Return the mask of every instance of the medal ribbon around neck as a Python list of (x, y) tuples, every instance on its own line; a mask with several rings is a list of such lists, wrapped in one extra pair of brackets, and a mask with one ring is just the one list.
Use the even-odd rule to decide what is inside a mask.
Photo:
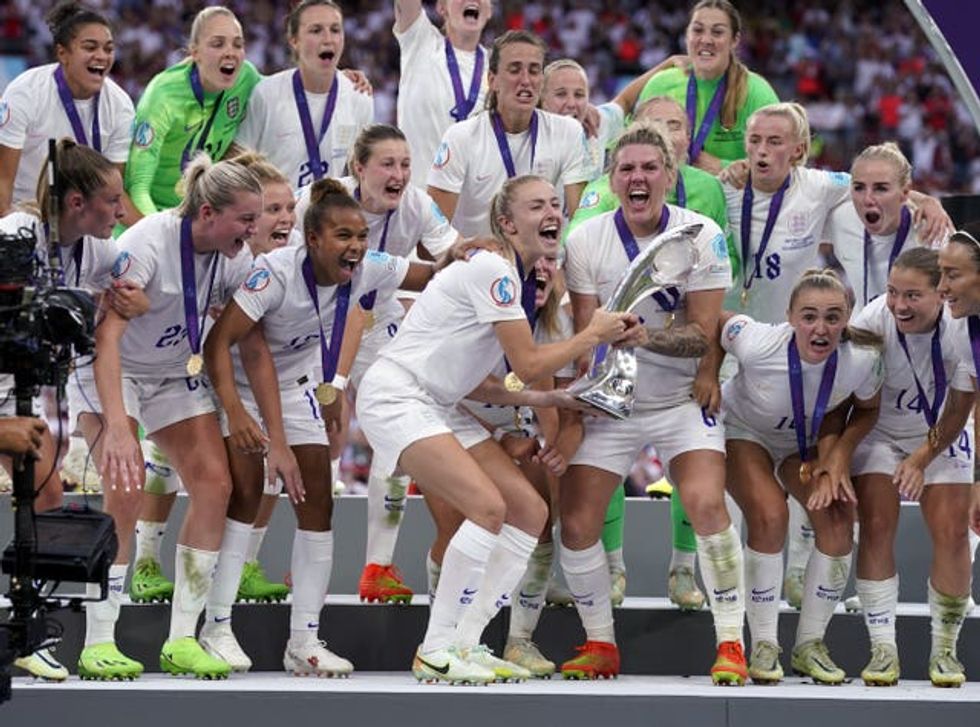
[[(386, 241), (389, 229), (390, 222), (395, 210), (388, 210), (385, 215), (381, 237), (379, 243), (378, 252), (386, 252)], [(359, 304), (364, 311), (371, 311), (376, 304), (377, 290), (373, 290), (361, 296)], [(359, 185), (354, 191), (354, 197), (360, 204), (361, 198), (360, 189)]]
[(63, 66), (59, 65), (54, 72), (54, 76), (59, 97), (71, 125), (76, 142), (84, 146), (90, 146), (96, 151), (101, 153), (101, 137), (99, 119), (99, 108), (100, 92), (96, 93), (92, 100), (92, 144), (90, 145), (73, 97), (64, 74)]
[[(202, 150), (206, 149), (208, 138), (223, 99), (224, 91), (221, 91), (215, 99), (211, 113), (200, 134), (196, 137), (197, 141), (192, 137), (182, 152), (180, 169), (184, 170), (193, 155)], [(203, 112), (205, 106), (205, 92), (200, 77), (200, 72), (196, 64), (192, 64), (189, 76), (190, 85), (194, 96)]]
[[(802, 463), (808, 462), (808, 439), (806, 431), (806, 419), (801, 359), (796, 344), (796, 333), (790, 339), (787, 351), (789, 379), (795, 431), (799, 455)], [(817, 438), (832, 392), (838, 363), (838, 353), (836, 349), (825, 362), (811, 420), (811, 433)]]
[[(690, 143), (688, 153), (688, 161), (692, 164), (696, 161), (704, 146), (708, 134), (714, 122), (718, 117), (727, 87), (727, 77), (722, 77), (710, 102), (702, 121)], [(697, 82), (693, 71), (689, 77), (687, 88), (686, 103), (686, 109), (689, 130), (694, 130), (697, 110)]]
[(747, 264), (751, 247), (751, 230), (754, 195), (751, 176), (748, 180), (743, 194), (740, 225), (741, 246), (742, 260), (745, 267), (743, 274), (743, 300), (747, 295), (768, 245), (786, 193), (792, 175), (788, 175), (770, 201), (767, 217), (759, 247), (751, 267)]
[(936, 322), (935, 328), (931, 339), (931, 360), (935, 385), (935, 400), (930, 404), (926, 392), (919, 379), (908, 348), (906, 337), (901, 331), (897, 331), (898, 339), (910, 367), (917, 389), (919, 398), (922, 403), (921, 410), (929, 428), (934, 429), (947, 392), (947, 379), (943, 362), (940, 338), (941, 311), (940, 317)]
[[(490, 112), (490, 120), (502, 160), (506, 169), (508, 178), (517, 176), (516, 169), (500, 114), (495, 110)], [(531, 148), (531, 156), (529, 173), (533, 173), (538, 135), (538, 113), (534, 111), (531, 118), (529, 129)]]
[(327, 343), (320, 314), (319, 297), (311, 260), (308, 253), (302, 264), (302, 273), (305, 284), (315, 310), (320, 333), (320, 344), (321, 362), (323, 370), (323, 381), (327, 383), (332, 382), (336, 374), (342, 342), (351, 292), (351, 283), (347, 282), (337, 288), (333, 325), (329, 345)]
[(482, 83), (484, 60), (484, 51), (478, 45), (475, 52), (475, 57), (473, 73), (468, 94), (464, 94), (463, 84), (455, 51), (448, 37), (445, 40), (445, 52), (447, 65), (453, 88), (454, 96), (456, 105), (449, 112), (457, 123), (466, 119), (476, 104)]
[[(521, 283), (521, 305), (531, 328), (532, 335), (535, 329), (538, 316), (538, 311), (536, 305), (536, 296), (537, 290), (536, 275), (532, 274), (530, 278), (526, 278), (522, 259), (519, 254), (515, 254), (515, 263)], [(505, 356), (505, 364), (508, 374), (512, 370), (511, 366)]]
[[(907, 207), (903, 206), (901, 210), (900, 223), (890, 252), (887, 272), (890, 273), (895, 260), (901, 251), (911, 228), (911, 214)], [(869, 264), (871, 256), (872, 240), (869, 232), (865, 227), (864, 232), (864, 261), (863, 272), (864, 300), (865, 306), (869, 301), (868, 289), (869, 273)]]
[(968, 317), (968, 327), (972, 353), (975, 369), (975, 376), (978, 382), (980, 382), (980, 316), (972, 315)]
[(305, 91), (303, 87), (299, 69), (294, 72), (292, 79), (293, 94), (302, 129), (307, 152), (308, 164), (316, 181), (326, 176), (327, 171), (321, 157), (319, 146), (328, 131), (336, 105), (339, 91), (339, 85), (336, 72), (328, 95), (318, 135), (314, 133), (313, 123)]
[(180, 239), (180, 247), (183, 300), (187, 337), (193, 360), (200, 361), (201, 335), (213, 289), (218, 265), (218, 252), (212, 252), (208, 265), (210, 270), (207, 296), (199, 319), (198, 311), (197, 286), (195, 272), (192, 226), (192, 219), (184, 216), (181, 220)]

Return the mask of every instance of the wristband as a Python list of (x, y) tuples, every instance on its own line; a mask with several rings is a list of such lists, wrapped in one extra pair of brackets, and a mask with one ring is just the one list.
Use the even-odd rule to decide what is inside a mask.
[(332, 386), (339, 390), (346, 390), (348, 382), (348, 377), (336, 373), (332, 381)]
[(499, 443), (508, 433), (503, 429), (498, 427), (493, 431), (492, 436), (495, 441)]

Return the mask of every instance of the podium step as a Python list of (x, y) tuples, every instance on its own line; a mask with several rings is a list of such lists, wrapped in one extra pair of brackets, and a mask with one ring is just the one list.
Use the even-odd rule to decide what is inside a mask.
[(70, 681), (57, 686), (16, 679), (12, 701), (0, 707), (3, 724), (17, 727), (65, 722), (102, 727), (171, 727), (175, 726), (324, 724), (355, 725), (465, 725), (471, 727), (542, 725), (568, 727), (611, 725), (745, 727), (803, 727), (832, 724), (836, 727), (912, 727), (938, 723), (946, 727), (974, 726), (980, 706), (980, 684), (969, 684), (957, 690), (939, 690), (921, 682), (905, 681), (893, 688), (867, 688), (854, 683), (832, 688), (804, 684), (792, 679), (779, 687), (714, 688), (707, 678), (623, 676), (617, 680), (587, 683), (556, 680), (472, 687), (417, 685), (408, 673), (357, 674), (346, 680), (302, 679), (270, 674), (235, 675), (225, 682), (201, 682), (150, 675), (127, 685)]
[[(629, 598), (614, 612), (624, 674), (698, 677), (706, 674), (714, 658), (715, 642), (710, 613), (706, 610), (693, 613), (679, 611), (663, 598)], [(423, 636), (428, 615), (427, 597), (416, 597), (410, 606), (360, 604), (355, 596), (329, 596), (321, 618), (320, 634), (331, 650), (351, 660), (358, 672), (406, 671)], [(288, 604), (242, 604), (234, 607), (233, 626), (240, 643), (253, 661), (256, 672), (281, 672), (284, 646), (288, 637)], [(159, 650), (167, 635), (170, 606), (125, 604), (117, 628), (117, 642), (126, 654), (143, 662), (149, 672), (158, 671)], [(898, 641), (904, 679), (927, 679), (930, 630), (928, 608), (920, 604), (900, 604), (898, 615)], [(846, 614), (841, 606), (830, 627), (827, 642), (835, 661), (855, 678), (868, 661), (868, 638), (861, 614)], [(574, 655), (574, 647), (585, 640), (575, 608), (546, 608), (534, 637), (544, 654), (558, 664)], [(84, 614), (64, 611), (54, 615), (64, 626), (65, 639), (57, 648), (57, 657), (73, 671), (84, 640)], [(967, 617), (960, 640), (960, 656), (969, 677), (980, 680), (980, 613)], [(798, 613), (784, 605), (780, 617), (780, 641), (784, 648), (783, 665), (789, 675), (789, 653), (794, 642)], [(499, 654), (506, 640), (508, 611), (503, 611), (489, 626), (482, 640)]]

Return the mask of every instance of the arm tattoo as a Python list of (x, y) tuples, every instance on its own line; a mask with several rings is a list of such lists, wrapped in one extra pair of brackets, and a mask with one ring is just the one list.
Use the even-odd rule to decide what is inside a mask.
[(708, 343), (707, 339), (697, 326), (689, 325), (661, 330), (648, 330), (649, 339), (644, 348), (655, 353), (671, 357), (688, 358), (698, 358), (704, 355), (708, 349)]

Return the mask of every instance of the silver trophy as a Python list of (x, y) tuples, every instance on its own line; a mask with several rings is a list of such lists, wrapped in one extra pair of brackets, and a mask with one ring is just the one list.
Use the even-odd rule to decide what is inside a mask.
[[(681, 288), (698, 265), (699, 256), (695, 241), (704, 226), (700, 223), (689, 223), (671, 229), (659, 235), (631, 263), (604, 308), (611, 312), (629, 312), (645, 299), (657, 292), (672, 286)], [(626, 419), (631, 415), (634, 403), (637, 374), (637, 359), (633, 347), (612, 347), (604, 344), (594, 350), (588, 372), (570, 385), (567, 391), (577, 399), (616, 419)]]

